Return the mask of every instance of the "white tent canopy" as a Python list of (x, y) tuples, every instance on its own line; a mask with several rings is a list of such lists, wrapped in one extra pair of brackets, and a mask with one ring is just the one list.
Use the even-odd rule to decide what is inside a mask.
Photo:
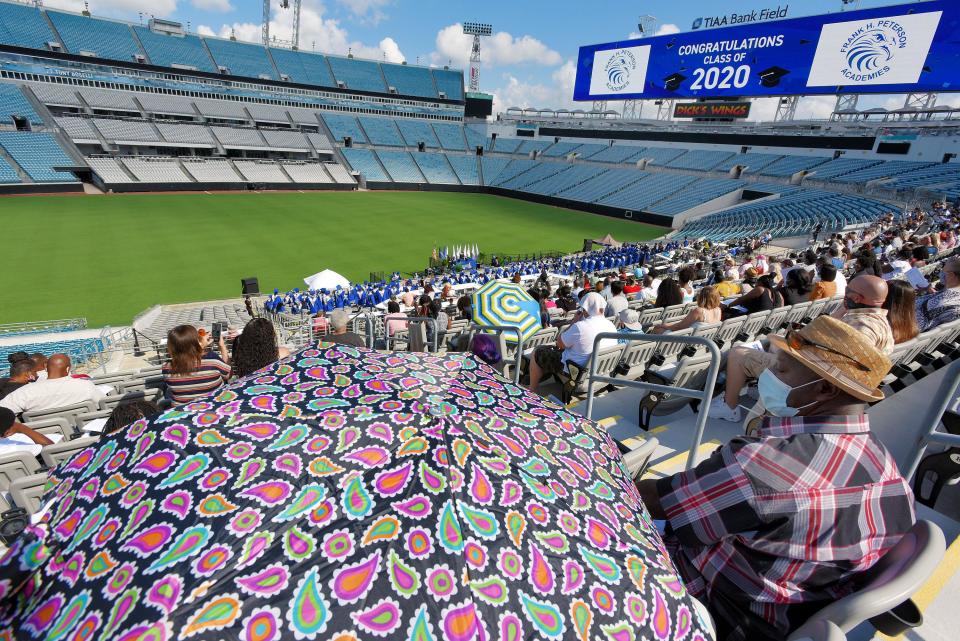
[(349, 289), (350, 281), (338, 273), (328, 269), (326, 269), (311, 276), (304, 278), (304, 281), (308, 288), (317, 290), (324, 289), (331, 291), (335, 290), (338, 285), (345, 289)]

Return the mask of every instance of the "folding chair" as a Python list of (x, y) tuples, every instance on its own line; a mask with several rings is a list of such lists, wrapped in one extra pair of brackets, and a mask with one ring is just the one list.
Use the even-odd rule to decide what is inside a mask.
[(41, 450), (41, 458), (46, 466), (50, 468), (55, 468), (59, 463), (70, 460), (77, 453), (88, 447), (95, 445), (99, 439), (95, 437), (85, 437), (46, 446)]
[(92, 400), (83, 403), (79, 403), (63, 407), (28, 412), (24, 412), (23, 417), (25, 423), (29, 423), (46, 418), (65, 417), (71, 424), (75, 424), (75, 415), (85, 412), (94, 411), (99, 408)]
[[(658, 371), (649, 370), (643, 375), (643, 380), (652, 383), (680, 388), (693, 389), (702, 388), (705, 383), (711, 361), (711, 356), (708, 352), (700, 355), (682, 357), (675, 368), (669, 368)], [(639, 426), (645, 431), (649, 431), (651, 422), (653, 416), (665, 415), (673, 413), (686, 405), (694, 403), (696, 399), (657, 392), (646, 392), (639, 404)]]
[(567, 404), (577, 395), (585, 392), (584, 385), (585, 380), (589, 375), (592, 360), (596, 359), (597, 363), (595, 372), (597, 376), (610, 377), (618, 363), (625, 346), (619, 344), (594, 353), (582, 367), (569, 361), (567, 365), (568, 373), (562, 373), (558, 375), (562, 386), (562, 403)]
[(0, 491), (9, 490), (10, 485), (15, 481), (21, 478), (37, 473), (41, 468), (37, 458), (28, 452), (22, 451), (18, 451), (0, 456)]
[(57, 417), (33, 421), (24, 424), (28, 427), (38, 432), (47, 436), (56, 435), (61, 435), (64, 440), (71, 438), (76, 432), (76, 426), (65, 417)]
[(48, 477), (48, 473), (39, 473), (19, 478), (12, 483), (9, 488), (12, 503), (25, 511), (28, 515), (32, 515), (40, 511), (42, 507), (42, 500)]

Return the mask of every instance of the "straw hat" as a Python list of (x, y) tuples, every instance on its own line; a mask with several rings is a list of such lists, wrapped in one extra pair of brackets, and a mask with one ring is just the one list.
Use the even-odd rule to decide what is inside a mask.
[(863, 401), (881, 401), (885, 395), (877, 388), (892, 366), (890, 359), (874, 345), (860, 332), (844, 322), (828, 316), (820, 316), (801, 330), (789, 332), (786, 337), (775, 335), (770, 336), (771, 343), (843, 391)]

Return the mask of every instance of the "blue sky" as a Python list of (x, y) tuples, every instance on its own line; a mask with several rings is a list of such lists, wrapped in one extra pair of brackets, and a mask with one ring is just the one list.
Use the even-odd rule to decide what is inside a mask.
[[(757, 10), (777, 5), (777, 1), (742, 1), (719, 3), (714, 0), (644, 0), (636, 3), (611, 0), (566, 2), (561, 0), (490, 0), (463, 2), (436, 0), (303, 0), (301, 49), (343, 54), (349, 51), (360, 57), (464, 67), (469, 57), (469, 40), (460, 33), (460, 22), (469, 20), (493, 23), (495, 35), (484, 43), (481, 88), (496, 96), (495, 107), (526, 106), (559, 108), (571, 106), (576, 53), (580, 45), (621, 39), (636, 32), (639, 14), (655, 15), (663, 32), (688, 31), (695, 17), (715, 15), (721, 5), (725, 13)], [(154, 15), (189, 23), (191, 31), (226, 36), (234, 32), (239, 39), (259, 41), (262, 12), (261, 0), (89, 0), (92, 14), (139, 21), (142, 11), (145, 20)], [(839, 11), (840, 0), (795, 0), (778, 4), (789, 5), (789, 17)], [(290, 38), (290, 10), (279, 10), (279, 0), (273, 0), (272, 33), (281, 38)], [(800, 108), (800, 114), (826, 116), (834, 103), (830, 97), (806, 98)], [(44, 6), (82, 11), (83, 0), (45, 0)], [(900, 106), (901, 98), (877, 97), (862, 106)], [(769, 117), (774, 109), (772, 100), (755, 105), (754, 114)], [(881, 0), (860, 0), (862, 8), (898, 4)]]

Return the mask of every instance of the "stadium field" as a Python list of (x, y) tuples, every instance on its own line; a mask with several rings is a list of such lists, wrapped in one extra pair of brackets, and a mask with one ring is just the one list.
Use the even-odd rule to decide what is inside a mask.
[(623, 241), (638, 241), (657, 237), (669, 230), (654, 226), (484, 194), (424, 192), (263, 192), (259, 193), (10, 197), (0, 199), (0, 215), (7, 240), (3, 281), (4, 303), (0, 309), (0, 323), (86, 316), (91, 326), (128, 324), (134, 315), (152, 305), (224, 298), (238, 295), (240, 277), (259, 276), (262, 291), (303, 285), (302, 278), (328, 267), (353, 280), (365, 280), (371, 271), (422, 271), (434, 246), (477, 243), (482, 253), (512, 254), (542, 251), (577, 251), (585, 238), (611, 234)]

